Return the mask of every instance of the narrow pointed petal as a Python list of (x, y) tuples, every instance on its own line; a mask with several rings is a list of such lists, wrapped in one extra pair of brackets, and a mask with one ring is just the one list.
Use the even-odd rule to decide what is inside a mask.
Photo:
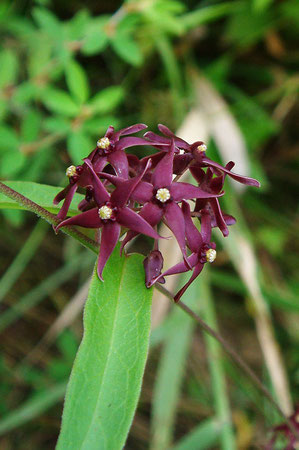
[(250, 177), (242, 176), (233, 172), (232, 172), (219, 164), (204, 156), (201, 161), (208, 166), (213, 167), (225, 173), (235, 180), (243, 184), (258, 187), (260, 187), (260, 183), (256, 180)]
[(187, 289), (191, 284), (197, 277), (201, 272), (203, 268), (204, 265), (200, 263), (198, 263), (195, 267), (191, 276), (189, 280), (178, 292), (174, 297), (175, 302), (178, 302)]
[(176, 146), (183, 149), (188, 150), (190, 150), (190, 145), (184, 140), (175, 135), (169, 128), (164, 125), (160, 124), (159, 123), (158, 128), (165, 136), (167, 136), (174, 140)]
[(94, 208), (75, 216), (65, 220), (58, 224), (59, 225), (55, 227), (56, 232), (57, 230), (64, 226), (71, 225), (75, 225), (80, 226), (86, 228), (99, 228), (102, 226), (102, 222), (99, 217), (98, 212), (98, 208)]
[[(154, 203), (148, 202), (150, 203), (145, 204), (139, 214), (139, 217), (141, 217), (148, 223), (153, 227), (159, 223), (163, 216), (163, 211), (164, 210)], [(122, 242), (121, 247), (122, 250), (126, 244), (135, 237), (136, 237), (138, 233), (133, 231), (129, 230), (126, 235), (126, 236)]]
[(113, 126), (109, 126), (105, 134), (105, 137), (111, 138), (114, 134), (114, 128)]
[(179, 206), (175, 202), (171, 202), (166, 205), (165, 212), (165, 218), (168, 226), (173, 233), (178, 243), (183, 255), (184, 261), (190, 269), (190, 267), (187, 261), (186, 247), (185, 238), (185, 223), (183, 214)]
[(163, 265), (163, 257), (160, 251), (158, 250), (154, 250), (149, 253), (149, 255), (144, 259), (143, 263), (145, 271), (145, 283), (147, 287), (151, 287), (152, 284), (151, 284), (153, 280), (159, 278), (161, 274), (161, 272)]
[(162, 238), (159, 235), (146, 220), (135, 212), (126, 207), (118, 211), (117, 216), (117, 220), (119, 224), (129, 229), (138, 233), (144, 234), (155, 239)]
[(62, 207), (56, 217), (62, 220), (66, 217), (71, 203), (75, 193), (77, 191), (78, 187), (77, 183), (76, 183), (72, 185), (71, 186), (65, 198), (65, 200)]
[(145, 138), (150, 140), (151, 142), (159, 144), (170, 145), (170, 139), (163, 136), (161, 136), (157, 134), (150, 131), (149, 131), (144, 134), (144, 136)]
[(99, 178), (95, 172), (93, 167), (91, 163), (87, 160), (85, 162), (88, 166), (91, 172), (93, 179), (93, 185), (94, 191), (93, 193), (95, 201), (96, 202), (98, 206), (100, 206), (104, 203), (110, 200), (110, 197), (108, 193)]
[(192, 175), (199, 184), (201, 184), (204, 180), (206, 175), (204, 170), (198, 166), (196, 165), (190, 167), (190, 171)]
[(188, 263), (190, 267), (191, 268), (187, 267), (185, 261), (177, 263), (177, 264), (171, 267), (160, 275), (155, 278), (153, 278), (151, 282), (148, 287), (149, 287), (153, 286), (156, 282), (160, 282), (164, 277), (170, 275), (174, 275), (184, 273), (190, 270), (197, 265), (198, 261), (198, 257), (197, 253), (193, 253), (186, 259), (188, 259)]
[(147, 128), (147, 125), (140, 123), (141, 124), (136, 124), (120, 130), (119, 131), (115, 133), (115, 139), (118, 140), (120, 136), (128, 135), (130, 134), (134, 134)]
[(139, 175), (135, 177), (125, 181), (121, 187), (117, 187), (113, 192), (111, 195), (111, 202), (115, 205), (119, 207), (122, 207), (126, 205), (132, 193), (151, 165), (151, 160), (149, 160), (144, 168), (144, 169)]
[(129, 174), (129, 167), (127, 158), (126, 153), (122, 150), (117, 150), (107, 155), (107, 159), (113, 167), (118, 176), (123, 177), (121, 178), (127, 179)]
[(176, 154), (174, 158), (173, 172), (178, 175), (185, 171), (185, 170), (190, 162), (192, 161), (193, 157), (191, 154), (187, 153), (183, 154)]
[(206, 210), (205, 209), (201, 211), (201, 235), (204, 243), (210, 243), (211, 239), (211, 218), (210, 213)]
[[(95, 157), (93, 161), (92, 162), (93, 167), (95, 172), (101, 172), (104, 168), (107, 163), (107, 157), (105, 156), (100, 155), (100, 156)], [(86, 159), (83, 160), (86, 162)]]
[(209, 198), (222, 196), (225, 193), (216, 194), (212, 194), (201, 189), (200, 188), (188, 183), (178, 182), (173, 182), (170, 189), (171, 195), (174, 201), (181, 202), (179, 201), (197, 198)]
[(132, 136), (134, 137), (125, 137), (120, 140), (117, 144), (117, 150), (123, 150), (130, 147), (144, 145), (149, 145), (149, 143), (146, 139)]
[(214, 198), (209, 201), (212, 208), (213, 212), (215, 216), (216, 223), (219, 228), (221, 231), (224, 237), (228, 236), (229, 232), (226, 223), (222, 214), (222, 213), (218, 199), (216, 199)]
[(185, 231), (188, 244), (191, 251), (195, 253), (199, 251), (199, 250), (202, 245), (202, 239), (201, 235), (196, 227), (193, 222), (191, 217), (189, 204), (187, 202), (183, 201), (182, 206), (182, 211), (184, 216), (185, 224)]
[(102, 227), (101, 237), (101, 241), (99, 254), (97, 272), (99, 277), (103, 282), (102, 273), (106, 263), (114, 249), (118, 241), (120, 234), (121, 226), (116, 222), (108, 222)]
[(55, 205), (59, 204), (63, 199), (65, 199), (72, 186), (71, 184), (68, 184), (65, 188), (58, 193), (54, 198), (53, 203)]
[(152, 178), (152, 182), (153, 186), (157, 189), (164, 187), (170, 187), (172, 180), (173, 170), (174, 148), (174, 142), (172, 142), (169, 150), (157, 165), (153, 173)]

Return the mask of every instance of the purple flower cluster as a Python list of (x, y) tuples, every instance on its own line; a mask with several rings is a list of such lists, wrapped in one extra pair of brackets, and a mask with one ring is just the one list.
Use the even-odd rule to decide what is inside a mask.
[[(139, 233), (154, 238), (154, 249), (144, 260), (146, 286), (151, 287), (155, 282), (165, 283), (165, 276), (192, 270), (191, 278), (175, 296), (176, 302), (196, 277), (200, 274), (206, 262), (213, 262), (216, 257), (216, 245), (211, 240), (212, 227), (218, 227), (224, 236), (228, 236), (228, 226), (235, 223), (235, 218), (220, 211), (219, 197), (224, 195), (223, 186), (226, 175), (241, 183), (259, 187), (259, 182), (251, 178), (238, 175), (231, 171), (235, 163), (230, 162), (224, 167), (206, 157), (207, 146), (201, 141), (190, 144), (175, 135), (164, 125), (158, 126), (162, 136), (148, 131), (142, 139), (131, 135), (147, 128), (145, 124), (137, 124), (116, 132), (110, 125), (104, 137), (98, 140), (95, 148), (79, 167), (71, 166), (65, 171), (70, 184), (55, 197), (54, 205), (65, 199), (63, 205), (57, 216), (61, 221), (55, 231), (66, 225), (77, 225), (82, 227), (101, 229), (100, 246), (98, 261), (98, 274), (101, 280), (104, 267), (120, 237), (122, 227), (128, 229), (122, 241), (121, 249)], [(157, 231), (157, 227), (162, 220), (172, 232), (177, 241), (182, 253), (182, 261), (163, 273), (163, 257), (158, 248), (158, 242), (161, 237)], [(85, 198), (79, 205), (80, 214), (65, 220), (74, 194), (79, 187), (85, 189)], [(128, 154), (125, 150), (134, 146), (152, 146), (156, 152), (140, 159), (132, 154)], [(189, 169), (197, 185), (178, 181), (181, 175)], [(201, 223), (200, 232), (193, 222), (192, 217), (196, 217)], [(192, 212), (188, 201), (192, 203)]]

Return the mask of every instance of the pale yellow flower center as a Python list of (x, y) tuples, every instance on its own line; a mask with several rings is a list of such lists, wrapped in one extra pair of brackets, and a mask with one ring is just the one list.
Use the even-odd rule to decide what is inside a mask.
[(212, 263), (215, 261), (217, 253), (216, 250), (211, 248), (206, 251), (206, 258), (207, 262)]
[(168, 189), (166, 188), (162, 188), (158, 189), (155, 197), (161, 202), (163, 203), (167, 202), (170, 198), (170, 193)]
[(102, 149), (106, 149), (108, 148), (110, 144), (110, 140), (106, 137), (104, 137), (100, 139), (97, 142), (97, 147)]
[(98, 212), (100, 219), (105, 220), (110, 219), (113, 213), (113, 210), (109, 207), (105, 205), (100, 208)]
[(66, 169), (66, 176), (69, 178), (77, 174), (76, 170), (76, 166), (72, 165), (70, 166)]
[(197, 149), (199, 152), (206, 152), (207, 148), (208, 147), (204, 144), (202, 144), (198, 146)]

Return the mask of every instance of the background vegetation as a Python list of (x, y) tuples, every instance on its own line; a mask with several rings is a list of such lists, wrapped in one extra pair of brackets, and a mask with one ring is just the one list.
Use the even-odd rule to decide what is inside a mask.
[[(299, 309), (296, 281), (296, 201), (298, 133), (298, 46), (299, 13), (297, 1), (249, 0), (215, 2), (159, 0), (82, 2), (30, 1), (2, 2), (0, 6), (0, 176), (2, 180), (23, 180), (55, 185), (65, 185), (65, 168), (88, 154), (109, 125), (120, 127), (143, 121), (155, 132), (158, 121), (175, 130), (180, 129), (186, 139), (198, 138), (207, 141), (210, 155), (220, 161), (235, 160), (237, 173), (246, 172), (262, 181), (262, 188), (237, 191), (228, 183), (229, 196), (225, 209), (237, 217), (238, 224), (225, 241), (218, 239), (222, 248), (214, 265), (183, 299), (225, 336), (271, 390), (286, 413), (291, 413), (299, 393), (298, 313)], [(68, 238), (55, 235), (50, 227), (24, 211), (1, 209), (0, 298), (1, 302), (0, 413), (0, 445), (2, 449), (53, 448), (58, 435), (65, 387), (82, 332), (82, 311), (94, 257)], [(242, 449), (259, 448), (267, 440), (267, 433), (280, 419), (251, 383), (183, 313), (157, 295), (154, 302), (152, 340), (139, 407), (126, 445), (127, 449), (198, 449), (198, 442), (205, 448)], [(147, 246), (145, 241), (137, 244), (142, 250)]]

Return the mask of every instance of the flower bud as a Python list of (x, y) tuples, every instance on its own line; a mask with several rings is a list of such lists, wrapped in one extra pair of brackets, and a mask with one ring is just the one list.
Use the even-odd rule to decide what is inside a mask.
[[(150, 287), (154, 284), (155, 280), (161, 273), (161, 272), (163, 265), (163, 257), (160, 251), (158, 250), (154, 250), (146, 257), (143, 263), (144, 264), (145, 274), (145, 281), (146, 287)], [(165, 283), (165, 279), (161, 277), (158, 281), (163, 284)]]

